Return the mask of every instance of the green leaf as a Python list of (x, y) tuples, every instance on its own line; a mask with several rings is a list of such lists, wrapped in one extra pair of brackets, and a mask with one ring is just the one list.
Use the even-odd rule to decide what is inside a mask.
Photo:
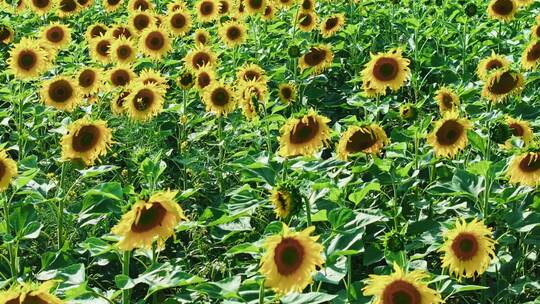
[(338, 296), (325, 293), (315, 292), (311, 292), (309, 293), (302, 293), (304, 294), (296, 293), (291, 293), (284, 297), (280, 299), (282, 304), (307, 304), (305, 303), (315, 304), (327, 302), (332, 300)]
[(376, 182), (371, 182), (367, 184), (360, 190), (352, 193), (351, 193), (348, 198), (357, 205), (361, 202), (370, 191), (374, 191), (379, 192), (381, 191), (381, 187), (380, 183)]

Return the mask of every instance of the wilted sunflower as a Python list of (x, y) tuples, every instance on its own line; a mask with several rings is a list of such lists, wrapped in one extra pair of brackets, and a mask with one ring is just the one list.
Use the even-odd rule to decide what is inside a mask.
[(25, 283), (12, 287), (6, 291), (0, 292), (0, 303), (11, 304), (34, 304), (32, 303), (41, 304), (64, 304), (64, 302), (54, 295), (50, 293), (50, 290), (58, 284), (54, 281), (48, 281), (41, 284), (41, 285)]
[(93, 95), (99, 92), (102, 82), (102, 70), (95, 68), (83, 68), (78, 72), (77, 76), (77, 80), (79, 88), (82, 94), (87, 96), (89, 95)]
[(192, 71), (195, 72), (200, 68), (206, 65), (213, 67), (215, 66), (217, 61), (217, 57), (213, 51), (209, 48), (205, 46), (200, 46), (200, 45), (189, 51), (183, 59), (187, 68)]
[(434, 130), (427, 136), (427, 142), (434, 148), (436, 157), (446, 157), (453, 158), (459, 151), (464, 149), (468, 143), (467, 130), (471, 128), (471, 124), (467, 119), (459, 118), (459, 114), (456, 112), (445, 112), (443, 118), (437, 121), (435, 124)]
[(437, 90), (435, 98), (438, 104), (440, 113), (443, 113), (449, 111), (459, 111), (460, 100), (459, 97), (454, 90), (447, 87), (442, 87)]
[(146, 29), (147, 28), (153, 26), (154, 22), (154, 16), (155, 15), (150, 12), (146, 11), (142, 12), (138, 12), (131, 15), (130, 16), (129, 22), (130, 26), (136, 30), (139, 33)]
[(123, 2), (123, 0), (103, 0), (103, 5), (106, 11), (111, 12), (113, 12), (117, 10), (122, 6)]
[(194, 84), (194, 77), (192, 73), (188, 71), (186, 71), (180, 75), (181, 76), (177, 78), (177, 84), (180, 88), (184, 90), (188, 90), (192, 88)]
[(130, 38), (126, 38), (122, 36), (119, 38), (114, 40), (110, 47), (110, 55), (112, 60), (119, 63), (128, 64), (134, 62), (136, 58), (137, 52), (135, 41)]
[(298, 193), (289, 187), (280, 185), (273, 188), (271, 192), (270, 200), (274, 206), (274, 210), (276, 214), (276, 216), (282, 219), (285, 219), (289, 217), (299, 208), (300, 204), (299, 200)]
[(30, 1), (26, 1), (26, 3), (31, 10), (37, 14), (42, 15), (43, 15), (52, 11), (52, 10), (55, 6), (55, 2), (51, 0), (28, 0)]
[(297, 24), (300, 30), (304, 32), (311, 32), (317, 25), (318, 19), (318, 15), (313, 11), (303, 11), (298, 13), (297, 18)]
[(197, 46), (205, 46), (211, 43), (211, 38), (209, 32), (205, 29), (201, 28), (199, 29), (197, 29), (194, 33), (194, 41)]
[(198, 69), (195, 74), (195, 85), (197, 89), (201, 90), (211, 85), (215, 82), (216, 78), (215, 72), (213, 68), (212, 67), (208, 65), (204, 65), (204, 66)]
[(485, 98), (489, 99), (493, 102), (501, 102), (511, 95), (519, 94), (522, 90), (524, 85), (524, 78), (522, 74), (517, 71), (513, 71), (509, 69), (503, 70), (498, 70), (490, 75), (486, 81), (483, 88), (482, 95)]
[(540, 40), (536, 39), (532, 41), (531, 41), (527, 47), (524, 51), (522, 55), (521, 62), (522, 67), (528, 70), (531, 70), (537, 67), (540, 63)]
[(513, 156), (508, 167), (506, 174), (509, 178), (509, 182), (513, 184), (519, 184), (526, 185), (532, 187), (537, 187), (540, 183), (540, 152), (534, 151), (530, 151), (524, 153), (518, 154)]
[(226, 116), (235, 109), (237, 102), (237, 98), (234, 93), (230, 86), (224, 84), (220, 82), (215, 82), (203, 91), (203, 95), (202, 99), (206, 106), (206, 111), (215, 113), (218, 117), (222, 116)]
[(167, 239), (174, 235), (176, 226), (182, 221), (186, 221), (187, 219), (182, 209), (175, 199), (177, 191), (163, 191), (153, 194), (147, 201), (140, 200), (132, 206), (130, 210), (123, 215), (119, 223), (112, 228), (112, 233), (122, 237), (118, 244), (119, 249), (127, 251), (139, 248), (150, 248), (156, 239), (159, 247), (163, 248)]
[(89, 43), (92, 39), (97, 38), (101, 36), (105, 36), (107, 33), (107, 26), (101, 23), (95, 23), (87, 28), (85, 35), (86, 38)]
[(144, 84), (139, 82), (134, 85), (126, 101), (123, 105), (125, 110), (130, 118), (139, 121), (148, 121), (160, 113), (163, 109), (165, 90), (161, 87), (154, 83), (150, 83)]
[[(529, 122), (520, 119), (516, 119), (508, 116), (506, 118), (506, 123), (512, 132), (512, 135), (518, 137), (522, 139), (525, 145), (529, 144), (534, 138), (534, 134)], [(504, 146), (510, 149), (511, 145), (511, 140), (509, 139)]]
[(178, 10), (172, 12), (168, 14), (166, 18), (167, 22), (166, 23), (170, 32), (174, 35), (179, 36), (183, 36), (189, 32), (191, 28), (192, 18), (189, 11), (184, 11)]
[(90, 41), (90, 57), (94, 60), (101, 63), (107, 63), (111, 60), (110, 51), (112, 43), (112, 39), (108, 36), (101, 36)]
[(219, 0), (218, 3), (219, 9), (218, 11), (221, 16), (225, 16), (229, 14), (231, 11), (233, 7), (233, 5), (232, 1), (228, 0)]
[(57, 13), (58, 17), (63, 18), (71, 16), (79, 12), (81, 8), (81, 6), (74, 0), (59, 0), (57, 6), (58, 4), (58, 8)]
[(22, 38), (19, 43), (15, 44), (9, 53), (8, 65), (11, 72), (19, 79), (27, 80), (35, 78), (39, 76), (48, 69), (49, 65), (50, 65), (47, 51), (36, 41), (26, 38)]
[(260, 82), (264, 84), (266, 84), (268, 79), (267, 78), (265, 70), (258, 65), (257, 64), (249, 63), (250, 64), (246, 64), (239, 68), (236, 75), (239, 82), (243, 82), (254, 81)]
[(5, 25), (0, 25), (0, 43), (6, 45), (12, 42), (12, 40), (13, 42), (14, 32), (12, 28)]
[(438, 304), (444, 302), (438, 292), (428, 287), (428, 282), (429, 275), (421, 270), (416, 270), (408, 272), (401, 268), (394, 262), (394, 272), (389, 275), (370, 275), (366, 281), (363, 290), (364, 296), (374, 296), (372, 304)]
[(127, 90), (123, 91), (119, 91), (115, 97), (111, 99), (111, 110), (113, 114), (118, 115), (123, 114), (125, 111), (124, 105), (126, 102), (130, 94), (131, 93)]
[(371, 60), (366, 64), (365, 68), (362, 72), (362, 80), (365, 82), (370, 81), (370, 87), (378, 91), (385, 91), (387, 87), (395, 91), (396, 91), (402, 87), (410, 76), (411, 74), (409, 67), (410, 61), (402, 56), (402, 50), (398, 48), (384, 53), (378, 53), (377, 55), (371, 54)]
[(312, 226), (300, 232), (296, 232), (290, 231), (288, 226), (283, 223), (283, 229), (281, 233), (267, 238), (264, 244), (265, 252), (261, 259), (261, 265), (260, 272), (266, 277), (265, 286), (271, 288), (278, 294), (286, 294), (293, 291), (300, 292), (312, 282), (312, 273), (319, 267), (323, 265), (324, 261), (321, 256), (323, 250), (323, 246), (317, 242), (319, 236), (309, 236), (316, 228)]
[(97, 159), (101, 156), (104, 156), (112, 143), (112, 135), (111, 131), (107, 126), (106, 121), (100, 120), (92, 120), (86, 117), (84, 117), (76, 121), (69, 125), (67, 134), (63, 136), (61, 141), (62, 151), (62, 159), (67, 160), (80, 160), (89, 166), (94, 164)]
[(339, 14), (335, 14), (328, 17), (323, 20), (320, 25), (320, 30), (322, 37), (327, 38), (332, 36), (336, 33), (344, 26), (345, 22), (345, 18), (344, 14), (340, 13)]
[(142, 51), (142, 53), (156, 60), (160, 60), (172, 49), (171, 40), (167, 32), (164, 28), (160, 27), (149, 27), (144, 30), (141, 34), (139, 40), (139, 47)]
[(211, 22), (217, 19), (219, 15), (219, 8), (217, 2), (214, 0), (200, 0), (196, 5), (196, 11), (198, 19), (202, 22)]
[(162, 75), (159, 71), (152, 69), (145, 69), (140, 72), (138, 77), (137, 80), (138, 81), (142, 82), (144, 84), (153, 83), (162, 88), (165, 90), (168, 88), (167, 79), (167, 78)]
[(488, 14), (490, 18), (495, 19), (501, 21), (507, 22), (512, 20), (517, 12), (518, 6), (515, 0), (491, 0), (488, 6)]
[(17, 164), (14, 160), (10, 158), (5, 150), (0, 150), (0, 192), (7, 189), (11, 181), (17, 174)]
[(50, 24), (42, 29), (41, 35), (43, 40), (47, 41), (52, 47), (59, 49), (63, 48), (69, 45), (71, 40), (71, 30), (65, 25), (56, 22)]
[(266, 6), (267, 2), (266, 0), (244, 0), (245, 11), (246, 10), (248, 14), (253, 15), (254, 15), (258, 13), (263, 13)]
[(229, 47), (235, 47), (241, 44), (245, 41), (247, 37), (247, 33), (245, 25), (237, 21), (229, 21), (222, 24), (219, 28), (218, 34), (223, 42)]
[(300, 118), (290, 118), (281, 129), (280, 145), (279, 154), (284, 157), (288, 157), (300, 155), (306, 156), (311, 155), (318, 151), (330, 138), (330, 129), (327, 124), (330, 120), (326, 117), (318, 114), (313, 110), (310, 110), (308, 114)]
[(477, 74), (480, 79), (485, 81), (489, 76), (492, 73), (500, 69), (506, 69), (510, 66), (510, 62), (503, 56), (499, 55), (492, 51), (492, 53), (489, 57), (482, 59), (479, 63), (477, 67)]
[(123, 87), (127, 87), (136, 77), (136, 75), (130, 66), (126, 64), (120, 64), (108, 70), (107, 76), (107, 80), (113, 89), (114, 88)]
[(309, 51), (304, 54), (300, 59), (298, 63), (302, 72), (306, 69), (311, 68), (312, 75), (316, 75), (321, 73), (325, 70), (331, 65), (333, 61), (334, 55), (329, 45), (320, 44), (315, 46), (311, 47)]
[(445, 242), (439, 250), (445, 254), (442, 257), (442, 268), (448, 268), (450, 274), (455, 275), (460, 281), (462, 277), (470, 278), (478, 276), (485, 272), (494, 256), (495, 241), (491, 237), (492, 233), (490, 229), (484, 225), (483, 221), (479, 221), (474, 218), (469, 224), (464, 219), (460, 220), (458, 219), (455, 224), (455, 228), (447, 231), (444, 235)]
[(291, 83), (283, 83), (279, 85), (278, 90), (279, 90), (278, 95), (282, 102), (286, 103), (290, 103), (295, 101), (296, 97), (296, 90), (297, 90), (295, 85)]
[(131, 28), (131, 26), (127, 24), (119, 24), (111, 27), (107, 32), (107, 34), (115, 39), (119, 39), (122, 38), (127, 39), (131, 38), (135, 36), (135, 30)]
[(70, 112), (80, 103), (82, 99), (81, 92), (78, 87), (72, 79), (62, 76), (56, 76), (56, 77), (43, 82), (40, 93), (42, 102), (45, 104), (60, 110), (64, 110)]
[(154, 6), (152, 2), (148, 0), (129, 0), (127, 6), (128, 12), (130, 13), (134, 13), (140, 11), (146, 11), (151, 10), (155, 7)]
[(384, 130), (378, 124), (370, 124), (365, 126), (352, 126), (348, 128), (346, 132), (344, 132), (338, 144), (337, 151), (338, 157), (342, 160), (347, 160), (350, 154), (361, 152), (368, 154), (380, 154), (383, 147), (389, 144), (389, 140)]

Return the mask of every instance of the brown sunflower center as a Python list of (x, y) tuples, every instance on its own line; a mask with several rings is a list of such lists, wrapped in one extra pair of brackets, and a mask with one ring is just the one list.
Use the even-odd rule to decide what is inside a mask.
[(130, 38), (132, 35), (131, 31), (127, 28), (122, 26), (115, 28), (113, 32), (112, 31), (112, 36), (117, 39), (121, 37)]
[(186, 73), (181, 77), (180, 82), (183, 86), (188, 86), (192, 83), (193, 79), (193, 77), (191, 73)]
[(7, 27), (1, 26), (0, 27), (0, 41), (3, 41), (11, 37), (11, 33)]
[(451, 247), (454, 253), (460, 260), (465, 261), (471, 260), (477, 254), (479, 247), (478, 241), (475, 235), (470, 233), (462, 232), (453, 240)]
[(226, 34), (227, 38), (234, 41), (235, 40), (239, 39), (241, 36), (241, 29), (235, 26), (232, 26), (227, 29)]
[(350, 137), (346, 145), (346, 150), (351, 153), (359, 152), (371, 147), (377, 142), (377, 138), (371, 131), (367, 132), (363, 130), (358, 130)]
[(203, 45), (207, 43), (207, 39), (205, 35), (201, 34), (199, 34), (196, 36), (196, 40), (200, 43), (203, 44)]
[(129, 72), (125, 70), (120, 69), (115, 71), (111, 74), (111, 82), (116, 86), (124, 86), (128, 84), (130, 82), (131, 78)]
[(533, 62), (536, 61), (540, 59), (540, 42), (536, 42), (532, 47), (527, 53), (527, 61)]
[(60, 3), (60, 9), (64, 12), (72, 12), (76, 10), (77, 8), (77, 3), (73, 0), (61, 0)]
[(443, 92), (441, 99), (442, 97), (442, 102), (443, 104), (446, 109), (450, 109), (453, 108), (454, 105), (452, 96), (450, 94), (444, 93)]
[(268, 7), (267, 5), (264, 11), (264, 16), (270, 16), (272, 14), (273, 10), (272, 6), (268, 5)]
[(510, 0), (498, 0), (493, 4), (492, 8), (494, 12), (498, 14), (503, 16), (508, 15), (514, 10), (514, 3)]
[(135, 105), (134, 103), (135, 108), (139, 111), (144, 111), (151, 107), (151, 106), (154, 102), (155, 97), (153, 92), (149, 89), (141, 89), (135, 96)]
[(42, 9), (47, 7), (50, 3), (50, 1), (48, 0), (32, 0), (32, 4), (37, 8), (38, 8)]
[(310, 26), (313, 22), (313, 17), (308, 13), (302, 13), (299, 15), (300, 25), (306, 27)]
[(140, 31), (146, 28), (150, 23), (150, 18), (146, 15), (140, 14), (136, 16), (135, 16), (133, 20), (134, 27), (138, 30)]
[(313, 7), (313, 3), (309, 0), (304, 0), (302, 3), (302, 7), (303, 9), (308, 11), (312, 9)]
[(513, 135), (516, 136), (520, 137), (524, 135), (525, 131), (523, 127), (518, 123), (511, 123), (513, 124), (509, 124), (509, 128), (513, 129), (512, 130)]
[(230, 102), (230, 95), (226, 89), (224, 88), (217, 88), (211, 92), (211, 101), (214, 105), (219, 106), (224, 106)]
[(391, 283), (387, 285), (384, 289), (382, 297), (382, 304), (422, 304), (422, 298), (420, 293), (415, 286), (410, 283), (403, 280), (396, 280)]
[(334, 17), (327, 19), (325, 23), (325, 28), (326, 30), (330, 30), (337, 26), (338, 24), (339, 19), (337, 17)]
[(77, 3), (82, 6), (84, 6), (89, 3), (90, 0), (77, 0)]
[(133, 8), (136, 10), (144, 11), (149, 9), (150, 7), (149, 3), (146, 1), (142, 0), (138, 0), (134, 3)]
[(219, 13), (222, 14), (226, 14), (229, 10), (229, 3), (226, 1), (220, 1), (219, 4), (220, 2), (220, 6)]
[(285, 197), (282, 192), (278, 191), (277, 196), (277, 201), (281, 209), (282, 208), (283, 210), (287, 210), (287, 201)]
[(274, 251), (274, 261), (277, 267), (278, 272), (282, 275), (286, 276), (292, 274), (298, 270), (301, 266), (303, 262), (305, 253), (304, 248), (301, 243), (297, 240), (293, 238), (288, 237), (281, 240), (281, 241), (276, 247)]
[(209, 1), (206, 1), (202, 3), (200, 7), (200, 11), (201, 15), (206, 16), (211, 15), (214, 11), (214, 3)]
[(389, 57), (382, 57), (377, 60), (375, 64), (373, 69), (373, 73), (374, 77), (380, 81), (390, 81), (395, 79), (398, 73), (399, 69), (399, 65), (396, 59)]
[(55, 26), (47, 30), (46, 35), (48, 41), (55, 43), (61, 42), (64, 38), (65, 34), (62, 28), (58, 26)]
[(304, 60), (307, 65), (312, 67), (316, 66), (324, 61), (326, 57), (327, 53), (324, 49), (312, 48), (309, 52), (304, 55)]
[(146, 47), (154, 51), (157, 51), (163, 48), (165, 44), (165, 38), (161, 32), (157, 31), (153, 31), (146, 36), (145, 43)]
[(535, 28), (534, 32), (537, 37), (540, 37), (540, 25), (537, 25)]
[(130, 46), (126, 45), (122, 45), (118, 47), (116, 51), (118, 58), (124, 60), (128, 58), (132, 55), (132, 49)]
[(121, 108), (122, 108), (125, 102), (127, 97), (129, 96), (129, 92), (126, 91), (119, 94), (117, 99), (116, 100), (116, 105)]
[[(204, 88), (210, 84), (211, 80), (211, 78), (209, 74), (205, 72), (203, 72), (198, 74), (197, 81), (200, 88)], [(190, 81), (191, 83), (191, 78)]]
[(28, 71), (35, 67), (37, 63), (37, 54), (32, 50), (23, 50), (25, 51), (21, 51), (18, 57), (18, 66), (23, 69)]
[(310, 116), (306, 122), (301, 121), (297, 123), (293, 130), (290, 134), (290, 142), (294, 144), (301, 144), (306, 143), (310, 141), (318, 135), (319, 129), (319, 124), (314, 117)]
[(144, 207), (139, 210), (138, 220), (131, 225), (131, 231), (138, 233), (141, 233), (149, 231), (161, 225), (168, 211), (163, 207), (161, 203), (155, 201), (150, 208)]
[(193, 57), (192, 64), (193, 62), (193, 66), (197, 67), (197, 68), (205, 65), (210, 62), (210, 55), (205, 52), (197, 52)]
[(73, 89), (71, 85), (67, 80), (61, 79), (60, 80), (54, 81), (49, 87), (48, 92), (49, 96), (54, 102), (59, 103), (63, 103), (69, 100), (73, 95)]
[(101, 56), (106, 57), (108, 56), (108, 53), (111, 45), (110, 41), (105, 39), (106, 40), (102, 40), (97, 43), (96, 48), (97, 53)]
[(256, 9), (254, 10), (260, 9), (262, 8), (263, 2), (262, 0), (248, 0), (248, 3), (251, 8)]
[(515, 77), (509, 72), (507, 71), (503, 73), (498, 78), (494, 79), (494, 80), (488, 88), (491, 93), (499, 95), (506, 94), (510, 92), (515, 88), (517, 87), (518, 81), (517, 77)]
[(6, 166), (3, 161), (0, 161), (0, 181), (3, 178), (7, 170), (6, 171)]
[(524, 172), (534, 172), (540, 170), (540, 155), (537, 153), (530, 153), (522, 159), (519, 164), (520, 169)]
[(486, 63), (486, 70), (489, 71), (496, 69), (502, 68), (503, 67), (503, 63), (497, 59), (492, 59)]
[(182, 29), (186, 24), (187, 23), (186, 18), (183, 14), (179, 13), (176, 14), (171, 17), (171, 26), (177, 29)]
[(81, 87), (86, 88), (91, 87), (94, 83), (96, 79), (97, 76), (95, 71), (88, 69), (83, 71), (79, 74), (78, 81), (78, 83)]
[(90, 32), (90, 36), (93, 38), (98, 37), (105, 34), (107, 30), (107, 29), (99, 25), (95, 25), (91, 30)]
[(5, 303), (8, 304), (48, 304), (49, 302), (45, 300), (38, 296), (32, 295), (26, 295), (25, 299), (22, 301), (21, 302), (20, 298), (13, 299)]
[(107, 0), (107, 3), (111, 6), (115, 6), (119, 4), (120, 2), (120, 0)]
[(86, 152), (94, 148), (98, 142), (100, 138), (100, 129), (93, 125), (88, 125), (82, 127), (73, 137), (72, 146), (75, 151), (81, 153)]
[(436, 133), (437, 140), (439, 144), (447, 146), (455, 144), (459, 139), (462, 135), (464, 131), (464, 127), (458, 121), (454, 120), (446, 120), (441, 126)]
[(283, 87), (282, 89), (281, 87), (281, 92), (282, 96), (286, 99), (290, 99), (292, 96), (292, 91), (290, 87)]

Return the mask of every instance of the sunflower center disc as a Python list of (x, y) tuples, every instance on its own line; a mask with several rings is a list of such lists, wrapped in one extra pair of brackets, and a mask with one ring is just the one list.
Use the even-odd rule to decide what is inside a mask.
[(138, 29), (136, 30), (141, 30), (147, 27), (150, 21), (147, 16), (143, 15), (138, 15), (140, 16), (135, 17), (134, 21), (135, 27)]
[(157, 32), (154, 32), (149, 35), (146, 41), (148, 43), (146, 43), (149, 48), (153, 50), (158, 50), (162, 48), (164, 44), (164, 40), (161, 34)]
[(131, 54), (131, 48), (127, 46), (122, 46), (118, 48), (118, 54), (121, 59), (123, 59), (128, 58)]
[(521, 160), (519, 166), (522, 171), (527, 172), (534, 172), (540, 169), (540, 155), (531, 153), (528, 154), (528, 155)]
[(98, 45), (97, 49), (100, 55), (103, 56), (108, 56), (108, 51), (110, 47), (110, 42), (108, 41), (101, 41)]
[(108, 3), (112, 6), (113, 6), (117, 5), (120, 1), (121, 0), (107, 0)]
[(263, 2), (260, 0), (250, 0), (249, 2), (251, 7), (255, 9), (260, 9), (262, 6)]
[(442, 125), (436, 133), (437, 141), (438, 139), (439, 144), (444, 145), (452, 145), (457, 142), (461, 135), (464, 129), (461, 124), (454, 120), (448, 120)]
[(194, 60), (195, 66), (199, 67), (203, 66), (209, 62), (210, 60), (209, 56), (205, 53), (204, 53), (200, 52), (202, 53), (198, 53), (194, 56)]
[(177, 14), (173, 17), (172, 22), (173, 27), (178, 28), (182, 28), (186, 24), (186, 20), (184, 16), (180, 14)]
[(0, 41), (2, 41), (10, 37), (10, 33), (8, 29), (5, 27), (0, 27)]
[(86, 88), (91, 86), (93, 84), (95, 76), (94, 72), (90, 70), (86, 70), (81, 73), (78, 80), (79, 80), (79, 85)]
[(100, 132), (96, 126), (91, 125), (87, 125), (82, 127), (79, 131), (73, 138), (73, 149), (78, 152), (86, 152), (94, 148), (98, 141)]
[(70, 84), (65, 80), (59, 80), (53, 83), (52, 83), (49, 89), (49, 95), (54, 102), (61, 103), (65, 102), (70, 98), (72, 97), (73, 91), (73, 90)]
[(0, 181), (4, 176), (6, 171), (6, 167), (3, 161), (0, 161)]
[(527, 60), (532, 62), (537, 60), (540, 59), (540, 42), (537, 42), (527, 54)]
[(96, 26), (91, 30), (91, 34), (92, 38), (93, 38), (97, 37), (106, 33), (106, 29), (103, 28), (99, 26)]
[(367, 132), (363, 131), (364, 130), (359, 130), (352, 135), (347, 143), (346, 148), (347, 152), (355, 153), (366, 149), (370, 147), (376, 143), (376, 138), (371, 131)]
[(142, 90), (136, 95), (135, 100), (135, 108), (139, 111), (144, 111), (150, 107), (153, 101), (153, 93), (149, 90), (145, 89), (143, 90)]
[(77, 7), (77, 3), (75, 1), (71, 0), (62, 0), (60, 6), (62, 11), (67, 12), (71, 12), (75, 11)]
[(496, 69), (498, 69), (502, 67), (503, 66), (501, 62), (498, 60), (494, 60), (496, 59), (489, 61), (486, 65), (486, 70), (489, 71)]
[(447, 94), (443, 94), (442, 100), (445, 107), (445, 108), (449, 109), (453, 108), (453, 100), (451, 96)]
[(334, 17), (329, 19), (328, 19), (325, 24), (325, 28), (326, 30), (330, 30), (335, 27), (338, 23), (338, 18)]
[(513, 135), (516, 136), (520, 137), (524, 135), (524, 130), (522, 126), (517, 123), (512, 123), (514, 124), (510, 124), (509, 126), (512, 130)]
[(376, 61), (373, 71), (373, 74), (378, 80), (383, 81), (389, 81), (394, 80), (398, 73), (398, 65), (397, 61), (393, 58), (383, 57)]
[(212, 14), (213, 10), (213, 4), (209, 2), (206, 2), (202, 4), (201, 9), (201, 13), (204, 15), (208, 15)]
[(402, 280), (396, 280), (385, 287), (382, 297), (382, 304), (419, 304), (422, 302), (421, 296), (417, 288), (410, 283)]
[(518, 80), (509, 72), (505, 72), (489, 86), (489, 91), (494, 94), (500, 95), (509, 93), (510, 92), (516, 87), (517, 83)]
[(116, 71), (113, 75), (113, 84), (117, 86), (125, 86), (129, 81), (129, 75), (126, 71), (120, 70), (121, 71)]
[(290, 134), (290, 139), (291, 143), (296, 144), (301, 144), (306, 143), (315, 138), (319, 130), (319, 126), (317, 122), (313, 117), (309, 117), (307, 123), (299, 122), (294, 129)]
[(156, 227), (161, 225), (164, 218), (167, 212), (167, 210), (159, 203), (152, 203), (152, 206), (148, 209), (145, 207), (139, 211), (140, 213), (139, 220), (133, 223), (131, 227), (131, 231), (140, 233), (148, 231)]
[(460, 233), (454, 240), (451, 247), (454, 253), (460, 260), (465, 261), (472, 259), (477, 254), (478, 250), (478, 242), (475, 236), (469, 233)]
[(18, 299), (8, 301), (6, 304), (46, 304), (50, 303), (37, 296), (30, 295), (26, 295), (25, 299), (22, 302)]
[(218, 106), (222, 106), (226, 105), (229, 101), (229, 96), (228, 92), (224, 89), (222, 88), (218, 88), (213, 92), (211, 97), (212, 103)]
[[(198, 79), (198, 83), (201, 88), (203, 88), (209, 85), (210, 83), (210, 78), (208, 74), (207, 73), (203, 73), (199, 75)], [(190, 77), (189, 82), (185, 83), (185, 85), (187, 85), (192, 82)]]
[(60, 42), (63, 38), (64, 37), (63, 32), (61, 29), (57, 28), (52, 28), (54, 29), (49, 30), (48, 35), (49, 41), (54, 42)]
[(240, 30), (238, 28), (234, 27), (227, 29), (227, 37), (232, 40), (237, 40), (240, 36)]
[(49, 1), (47, 0), (36, 0), (32, 1), (35, 7), (36, 6), (38, 8), (44, 8), (48, 6), (49, 5)]
[(34, 52), (30, 51), (22, 51), (19, 57), (19, 66), (24, 69), (26, 70), (30, 70), (31, 69), (35, 66), (36, 62), (36, 55)]
[(319, 64), (325, 59), (326, 53), (324, 50), (315, 49), (311, 49), (311, 51), (305, 55), (304, 59), (306, 63), (310, 66), (315, 66)]
[(497, 14), (502, 15), (506, 15), (510, 14), (513, 10), (514, 9), (514, 5), (511, 0), (499, 0), (493, 5), (493, 9)]
[(292, 92), (290, 88), (286, 87), (284, 88), (282, 88), (281, 92), (282, 94), (285, 99), (290, 99), (292, 94)]
[(276, 246), (274, 254), (274, 261), (276, 264), (278, 272), (283, 275), (289, 275), (295, 272), (301, 265), (303, 261), (304, 255), (304, 249), (302, 245), (296, 239), (292, 238), (285, 238)]
[(137, 1), (134, 6), (135, 10), (139, 10), (144, 11), (149, 9), (149, 6), (147, 2), (143, 1)]

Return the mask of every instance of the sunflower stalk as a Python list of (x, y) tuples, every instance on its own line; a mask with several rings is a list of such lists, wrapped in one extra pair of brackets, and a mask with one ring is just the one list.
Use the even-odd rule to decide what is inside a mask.
[(265, 293), (265, 289), (264, 284), (265, 284), (265, 280), (264, 278), (261, 282), (259, 290), (259, 304), (264, 304)]
[[(125, 251), (123, 252), (122, 265), (122, 274), (125, 276), (129, 277), (129, 273), (130, 261), (131, 252), (129, 251)], [(126, 289), (122, 291), (122, 304), (130, 304), (130, 290)]]
[[(63, 243), (63, 216), (64, 202), (64, 198), (59, 198), (57, 213), (57, 246), (58, 250), (61, 250)], [(65, 176), (65, 162), (63, 162), (61, 168), (61, 172), (59, 184), (59, 189), (62, 189)], [(69, 191), (63, 195), (65, 196), (68, 195)]]
[(223, 138), (223, 121), (222, 123), (223, 118), (221, 115), (218, 119), (218, 139), (219, 141), (218, 146), (219, 150), (218, 159), (219, 170), (218, 175), (218, 180), (219, 190), (221, 194), (223, 190), (223, 161), (224, 163), (223, 156), (223, 143), (224, 145)]
[(309, 199), (308, 200), (305, 196), (304, 199), (303, 197), (304, 201), (306, 214), (307, 227), (311, 227), (312, 223), (311, 218), (311, 211)]
[[(16, 249), (11, 242), (7, 244), (8, 253), (9, 257), (9, 264), (11, 275), (11, 277), (15, 278), (18, 276), (17, 257), (17, 251)], [(8, 200), (7, 196), (4, 192), (4, 200), (3, 198), (4, 204), (4, 216), (6, 224), (6, 234), (11, 237), (11, 229), (9, 221), (10, 215), (10, 207), (11, 199)]]

